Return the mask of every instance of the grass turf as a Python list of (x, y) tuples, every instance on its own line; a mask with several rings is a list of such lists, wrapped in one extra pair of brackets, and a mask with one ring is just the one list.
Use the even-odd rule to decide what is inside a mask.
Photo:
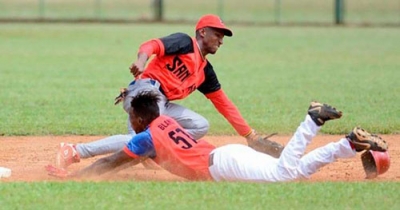
[[(304, 117), (310, 101), (315, 100), (332, 104), (344, 112), (343, 119), (330, 123), (322, 129), (323, 133), (341, 134), (346, 133), (354, 126), (360, 125), (374, 133), (400, 133), (399, 98), (400, 87), (398, 83), (400, 62), (399, 36), (400, 30), (396, 28), (288, 27), (255, 27), (233, 26), (235, 35), (231, 38), (225, 38), (224, 44), (217, 54), (208, 56), (214, 67), (225, 91), (240, 110), (250, 125), (262, 133), (278, 132), (282, 134), (291, 134)], [(120, 88), (126, 86), (132, 79), (128, 68), (135, 58), (138, 46), (144, 41), (153, 37), (160, 37), (176, 31), (180, 31), (193, 34), (191, 25), (135, 25), (92, 24), (84, 25), (62, 24), (3, 24), (0, 33), (1, 74), (0, 81), (2, 107), (0, 114), (0, 135), (62, 135), (67, 134), (90, 135), (106, 135), (126, 132), (126, 115), (122, 109), (113, 105), (113, 100)], [(210, 135), (236, 134), (223, 117), (217, 113), (211, 103), (200, 94), (196, 93), (188, 98), (177, 102), (203, 115), (210, 121), (211, 126)]]
[(81, 183), (67, 182), (65, 183), (1, 183), (0, 188), (0, 203), (3, 209), (128, 209), (132, 208), (137, 209), (323, 209), (399, 209), (399, 198), (398, 191), (400, 187), (399, 183), (383, 182), (374, 182), (352, 183), (343, 182), (329, 183), (284, 183), (274, 184), (224, 183), (195, 182), (189, 183), (183, 182), (115, 182), (97, 183), (87, 182)]

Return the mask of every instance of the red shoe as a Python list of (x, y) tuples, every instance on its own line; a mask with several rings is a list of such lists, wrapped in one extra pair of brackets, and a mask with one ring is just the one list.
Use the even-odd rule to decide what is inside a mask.
[(76, 149), (74, 144), (67, 143), (61, 142), (60, 145), (59, 150), (56, 157), (56, 165), (57, 167), (65, 169), (66, 168), (71, 164), (80, 162), (80, 157)]

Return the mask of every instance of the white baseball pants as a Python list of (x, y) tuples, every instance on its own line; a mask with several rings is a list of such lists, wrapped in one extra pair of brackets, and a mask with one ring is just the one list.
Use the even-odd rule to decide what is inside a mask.
[(300, 125), (291, 139), (285, 147), (279, 159), (270, 156), (256, 151), (247, 146), (239, 144), (232, 144), (220, 147), (212, 151), (213, 155), (213, 165), (209, 167), (210, 173), (215, 181), (239, 181), (262, 182), (277, 182), (288, 181), (303, 178), (307, 178), (314, 173), (320, 168), (328, 164), (333, 162), (339, 158), (350, 158), (355, 156), (356, 152), (351, 147), (349, 141), (344, 137), (337, 142), (333, 142), (314, 150), (303, 156), (306, 147), (316, 135), (320, 128), (313, 121), (308, 114), (305, 119)]

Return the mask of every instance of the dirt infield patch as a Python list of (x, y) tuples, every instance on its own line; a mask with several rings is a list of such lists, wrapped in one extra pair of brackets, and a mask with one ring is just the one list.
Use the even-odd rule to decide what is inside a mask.
[[(44, 169), (46, 165), (54, 163), (54, 160), (57, 147), (60, 142), (65, 142), (78, 143), (94, 141), (103, 138), (100, 136), (68, 136), (14, 137), (4, 136), (0, 138), (1, 145), (0, 150), (0, 167), (6, 167), (12, 169), (12, 176), (8, 178), (1, 178), (0, 182), (14, 182), (21, 181), (28, 182), (51, 181), (64, 181), (47, 175)], [(360, 160), (360, 153), (356, 158), (340, 160), (323, 168), (317, 173), (312, 176), (309, 181), (313, 182), (330, 181), (365, 181), (365, 175)], [(114, 173), (107, 174), (95, 179), (91, 178), (90, 181), (127, 181), (131, 180), (140, 181), (156, 180), (161, 181), (186, 181), (183, 179), (173, 175), (161, 169), (155, 170), (151, 169), (147, 169), (142, 165), (139, 165)], [(399, 144), (400, 135), (381, 135), (389, 144), (389, 151), (391, 158), (391, 167), (388, 172), (371, 181), (400, 181), (399, 167), (400, 159), (400, 142)], [(236, 143), (245, 144), (244, 138), (236, 136), (208, 136), (207, 139), (215, 145), (219, 146), (231, 143)], [(313, 141), (306, 151), (309, 151), (317, 147), (342, 138), (344, 136), (324, 135), (318, 135)], [(101, 157), (94, 158), (84, 159), (80, 163), (70, 166), (70, 170), (77, 170), (88, 165)], [(274, 136), (272, 139), (285, 144), (289, 139), (289, 136)]]

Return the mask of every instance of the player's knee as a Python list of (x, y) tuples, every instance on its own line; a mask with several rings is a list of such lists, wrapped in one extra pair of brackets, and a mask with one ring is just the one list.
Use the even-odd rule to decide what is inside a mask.
[(199, 139), (205, 136), (207, 133), (209, 129), (209, 122), (204, 118), (200, 118), (195, 121), (193, 121), (193, 128), (191, 130), (191, 134), (195, 139)]
[(131, 103), (133, 97), (131, 96), (127, 96), (123, 101), (123, 108), (128, 115), (132, 110)]
[(298, 178), (299, 178), (300, 173), (299, 175), (297, 168), (283, 167), (279, 167), (278, 165), (278, 172), (279, 176), (282, 180), (283, 181), (289, 181), (294, 180)]

